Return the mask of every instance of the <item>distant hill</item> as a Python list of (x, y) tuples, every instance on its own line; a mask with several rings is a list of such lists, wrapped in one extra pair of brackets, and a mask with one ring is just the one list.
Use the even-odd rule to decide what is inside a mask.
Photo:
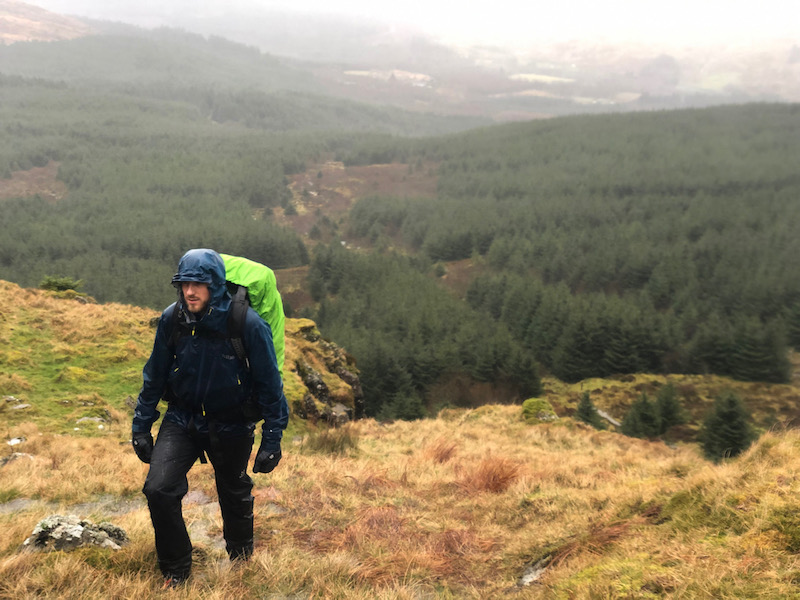
[(0, 0), (0, 44), (31, 41), (55, 41), (72, 39), (88, 35), (92, 32), (92, 28), (83, 21), (51, 12), (30, 4), (13, 0)]
[[(487, 118), (497, 122), (528, 120), (568, 114), (618, 112), (707, 106), (758, 101), (793, 102), (800, 100), (800, 65), (797, 40), (779, 39), (749, 44), (713, 45), (692, 47), (618, 43), (585, 39), (543, 43), (533, 40), (527, 49), (513, 51), (498, 47), (451, 47), (414, 31), (338, 17), (303, 14), (233, 4), (213, 13), (196, 10), (191, 3), (170, 3), (170, 7), (149, 6), (146, 11), (122, 12), (106, 21), (80, 21), (59, 17), (25, 4), (6, 1), (0, 4), (0, 16), (7, 31), (7, 41), (69, 39), (85, 34), (140, 36), (145, 30), (122, 24), (125, 20), (151, 23), (225, 41), (280, 60), (283, 71), (264, 72), (262, 64), (251, 71), (258, 87), (309, 91), (366, 103), (392, 106), (419, 112)], [(180, 80), (199, 66), (168, 57), (174, 49), (162, 46), (154, 59), (172, 63), (172, 75)], [(229, 82), (242, 65), (227, 64), (215, 73), (220, 82)], [(90, 63), (103, 52), (97, 48), (87, 57)], [(125, 67), (116, 74), (120, 79), (131, 75)], [(214, 64), (218, 59), (212, 54), (202, 60)], [(112, 4), (100, 13), (115, 15)]]

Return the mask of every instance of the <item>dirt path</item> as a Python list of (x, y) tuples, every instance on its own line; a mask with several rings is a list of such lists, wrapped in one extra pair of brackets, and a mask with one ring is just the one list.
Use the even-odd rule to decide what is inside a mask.
[(64, 198), (68, 192), (67, 185), (57, 179), (59, 163), (52, 161), (43, 167), (35, 167), (29, 170), (13, 172), (10, 179), (0, 179), (0, 199), (33, 197), (37, 195), (46, 200), (53, 203)]
[(359, 199), (372, 195), (404, 197), (435, 197), (438, 179), (435, 173), (435, 165), (427, 164), (414, 167), (406, 164), (396, 163), (346, 167), (342, 162), (330, 161), (310, 166), (305, 172), (292, 176), (289, 186), (293, 197), (293, 204), (297, 214), (287, 216), (282, 209), (276, 209), (274, 217), (276, 222), (290, 227), (302, 236), (307, 236), (314, 225), (324, 217), (335, 223), (340, 223), (355, 202)]

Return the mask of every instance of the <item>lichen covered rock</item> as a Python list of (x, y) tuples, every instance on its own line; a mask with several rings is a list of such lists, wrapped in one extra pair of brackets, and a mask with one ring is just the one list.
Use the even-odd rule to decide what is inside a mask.
[(98, 524), (72, 515), (51, 515), (38, 523), (31, 534), (23, 543), (21, 549), (26, 550), (39, 551), (62, 550), (67, 551), (89, 545), (107, 549), (116, 550), (128, 543), (128, 537), (124, 530), (108, 522), (102, 522)]
[(293, 414), (301, 418), (316, 421), (321, 419), (332, 424), (339, 424), (363, 416), (363, 396), (354, 359), (338, 346), (323, 339), (314, 322), (308, 319), (286, 319), (286, 357), (284, 371), (284, 390)]

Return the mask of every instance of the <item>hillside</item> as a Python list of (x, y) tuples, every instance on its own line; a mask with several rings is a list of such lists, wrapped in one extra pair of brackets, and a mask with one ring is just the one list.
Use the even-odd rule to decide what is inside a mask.
[[(492, 127), (440, 138), (365, 144), (335, 163), (313, 163), (290, 179), (293, 212), (276, 210), (277, 219), (292, 226), (314, 250), (306, 287), (318, 309), (308, 312), (324, 332), (361, 358), (368, 408), (379, 391), (408, 397), (421, 393), (428, 408), (442, 403), (434, 388), (451, 387), (450, 400), (461, 406), (472, 406), (469, 395), (453, 391), (449, 375), (457, 355), (462, 371), (479, 382), (519, 381), (525, 354), (534, 356), (540, 373), (571, 382), (636, 373), (717, 374), (745, 381), (785, 383), (791, 378), (788, 350), (800, 346), (800, 290), (795, 273), (798, 180), (795, 167), (800, 123), (796, 106), (756, 105), (632, 115), (574, 117), (512, 126)], [(398, 385), (390, 391), (369, 381), (372, 371), (396, 368)], [(308, 297), (291, 289), (293, 307), (308, 306)], [(473, 312), (443, 296), (443, 287)]]
[[(571, 382), (641, 373), (726, 376), (747, 382), (790, 382), (789, 349), (800, 347), (800, 287), (793, 268), (799, 247), (796, 161), (800, 115), (794, 105), (765, 104), (631, 115), (571, 117), (423, 139), (366, 134), (289, 132), (265, 136), (259, 129), (198, 119), (188, 106), (132, 97), (118, 98), (36, 82), (13, 81), (1, 91), (14, 101), (0, 105), (13, 124), (2, 154), (10, 176), (0, 184), (0, 276), (31, 287), (51, 273), (86, 280), (86, 291), (100, 300), (159, 307), (171, 300), (171, 290), (163, 285), (185, 248), (210, 246), (258, 260), (275, 268), (291, 314), (314, 319), (323, 335), (347, 348), (359, 361), (368, 415), (387, 419), (430, 416), (443, 406), (473, 406), (487, 400), (520, 401), (539, 392), (541, 375)], [(93, 102), (97, 118), (87, 119), (81, 106)]]
[[(341, 350), (322, 340), (309, 320), (287, 319), (287, 388), (293, 415), (284, 443), (285, 458), (273, 475), (256, 477), (256, 551), (252, 563), (234, 570), (227, 565), (211, 468), (195, 465), (184, 510), (195, 546), (196, 569), (189, 585), (173, 597), (231, 598), (275, 594), (303, 597), (374, 598), (582, 598), (790, 598), (796, 582), (795, 554), (800, 548), (800, 523), (794, 510), (800, 476), (800, 433), (783, 425), (794, 421), (800, 395), (797, 385), (749, 384), (705, 376), (636, 376), (568, 385), (545, 377), (542, 392), (560, 418), (550, 423), (527, 424), (516, 405), (441, 410), (433, 419), (380, 423), (366, 418), (329, 430), (318, 419), (299, 420), (298, 409), (308, 411), (307, 392), (297, 372), (316, 369), (335, 400), (347, 403), (354, 392), (327, 368), (355, 368)], [(73, 293), (51, 293), (2, 282), (0, 286), (0, 409), (4, 447), (0, 455), (0, 597), (55, 596), (65, 598), (150, 597), (159, 587), (148, 514), (140, 489), (146, 472), (129, 447), (131, 405), (152, 340), (155, 311), (118, 304), (98, 304)], [(690, 424), (667, 434), (672, 443), (634, 439), (611, 431), (597, 431), (571, 419), (580, 395), (588, 391), (596, 405), (618, 418), (640, 393), (652, 393), (666, 383), (676, 384), (692, 417)], [(739, 458), (716, 465), (704, 460), (695, 444), (685, 442), (715, 395), (724, 389), (735, 389), (745, 400), (763, 434), (754, 446)], [(83, 548), (70, 553), (18, 553), (19, 546), (43, 517), (57, 513), (110, 522), (125, 529), (131, 542), (118, 551)]]
[[(57, 293), (21, 288), (15, 284), (0, 281), (0, 338), (4, 342), (0, 354), (0, 410), (7, 428), (28, 425), (63, 434), (115, 437), (128, 435), (133, 406), (141, 384), (141, 371), (152, 347), (157, 311), (113, 303), (102, 305), (72, 292)], [(334, 344), (322, 340), (312, 320), (286, 319), (285, 393), (295, 415), (301, 413), (312, 422), (357, 416), (361, 411), (361, 392), (352, 358)], [(295, 417), (293, 426), (303, 429), (306, 423)]]
[[(790, 598), (797, 584), (796, 553), (800, 547), (800, 521), (795, 512), (800, 474), (800, 433), (777, 426), (738, 459), (715, 465), (704, 460), (694, 444), (639, 440), (608, 431), (596, 431), (567, 417), (580, 393), (590, 390), (596, 403), (614, 412), (629, 398), (664, 381), (655, 377), (589, 381), (571, 387), (546, 378), (544, 394), (562, 418), (550, 423), (527, 425), (518, 406), (484, 406), (477, 409), (445, 409), (435, 419), (381, 424), (368, 418), (331, 430), (293, 416), (280, 467), (268, 476), (256, 476), (256, 550), (251, 563), (233, 570), (227, 563), (211, 467), (195, 465), (184, 510), (195, 547), (195, 570), (189, 584), (171, 597), (448, 598)], [(0, 596), (18, 598), (37, 596), (67, 598), (152, 597), (160, 586), (148, 513), (140, 490), (146, 471), (128, 446), (131, 411), (124, 398), (137, 392), (139, 373), (150, 348), (154, 311), (116, 304), (97, 305), (68, 294), (62, 296), (0, 284), (0, 337), (3, 341), (0, 382), (3, 447), (0, 456)], [(123, 527), (131, 542), (117, 551), (85, 548), (70, 552), (19, 552), (19, 546), (42, 518), (54, 514), (70, 514)], [(287, 366), (301, 360), (327, 362), (331, 347), (308, 335), (311, 322), (288, 320)], [(786, 386), (738, 387), (752, 405), (783, 402), (797, 408), (797, 388)], [(703, 397), (719, 386), (739, 384), (706, 378), (684, 379), (676, 383), (695, 392), (694, 412), (703, 413)]]
[(0, 0), (0, 45), (18, 42), (35, 41), (55, 41), (72, 39), (89, 35), (92, 31), (91, 27), (81, 20), (64, 16), (45, 10), (34, 5), (14, 0)]

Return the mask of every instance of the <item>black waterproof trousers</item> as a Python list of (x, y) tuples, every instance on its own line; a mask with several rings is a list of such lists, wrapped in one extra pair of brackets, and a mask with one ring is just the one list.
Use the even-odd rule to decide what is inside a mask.
[(223, 521), (223, 533), (228, 553), (232, 559), (249, 557), (253, 547), (253, 511), (252, 480), (246, 472), (253, 442), (252, 436), (223, 439), (212, 445), (208, 437), (194, 434), (171, 422), (163, 421), (154, 448), (149, 470), (143, 490), (147, 499), (155, 534), (155, 542), (160, 570), (166, 576), (188, 576), (191, 570), (192, 556), (192, 545), (183, 519), (181, 502), (188, 490), (187, 473), (200, 455), (201, 450), (205, 451), (214, 469), (216, 485)]

